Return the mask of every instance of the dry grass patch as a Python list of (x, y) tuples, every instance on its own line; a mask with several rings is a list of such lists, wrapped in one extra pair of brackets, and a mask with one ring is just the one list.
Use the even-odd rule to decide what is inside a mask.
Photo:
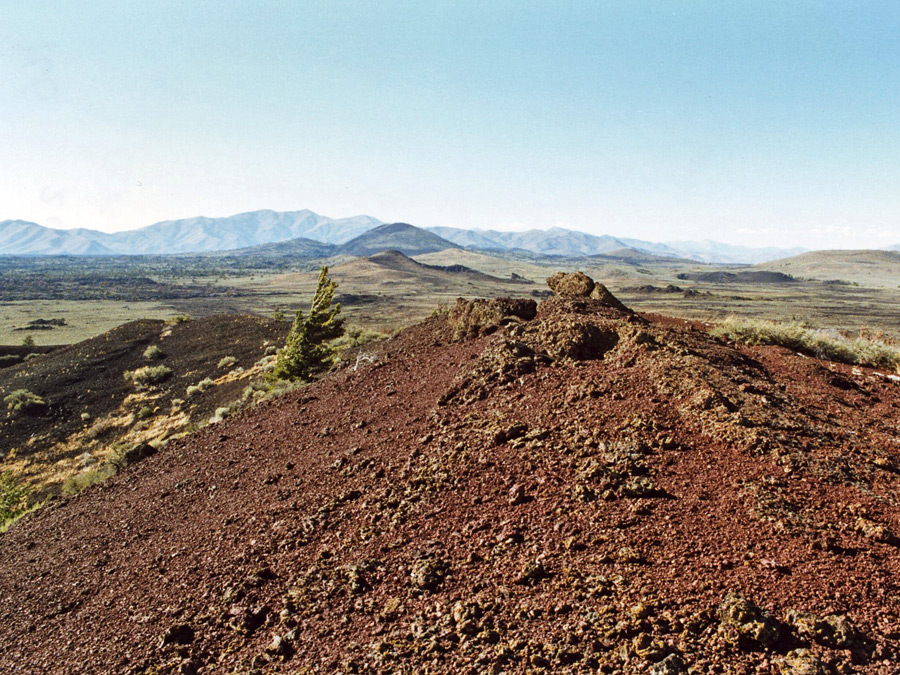
[(833, 330), (816, 329), (797, 322), (780, 322), (729, 317), (713, 328), (711, 334), (751, 345), (779, 345), (823, 359), (858, 365), (870, 366), (900, 371), (900, 347), (897, 342), (879, 334), (873, 334), (861, 331), (860, 336), (853, 338), (847, 337)]

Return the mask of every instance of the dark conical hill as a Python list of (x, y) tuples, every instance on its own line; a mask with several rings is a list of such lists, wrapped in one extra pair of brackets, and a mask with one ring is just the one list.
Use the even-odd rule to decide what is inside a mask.
[(389, 250), (399, 251), (408, 256), (430, 253), (456, 247), (456, 245), (430, 232), (405, 223), (393, 223), (381, 225), (370, 230), (341, 246), (340, 253), (363, 257)]

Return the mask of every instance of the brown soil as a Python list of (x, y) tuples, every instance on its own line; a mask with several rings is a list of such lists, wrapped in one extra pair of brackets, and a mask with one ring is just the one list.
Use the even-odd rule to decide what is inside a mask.
[(533, 320), (506, 318), (503, 324), (458, 340), (447, 316), (433, 319), (381, 344), (375, 364), (337, 372), (326, 380), (171, 443), (161, 452), (71, 499), (27, 516), (0, 538), (0, 668), (3, 672), (116, 673), (348, 672), (357, 673), (605, 672), (622, 673), (896, 673), (900, 649), (900, 552), (898, 385), (877, 372), (810, 359), (779, 348), (726, 345), (687, 321), (620, 312), (594, 300), (556, 298), (541, 303)]

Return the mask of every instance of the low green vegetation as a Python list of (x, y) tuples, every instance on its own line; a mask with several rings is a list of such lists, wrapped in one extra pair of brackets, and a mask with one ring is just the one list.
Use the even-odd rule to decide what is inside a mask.
[(121, 442), (112, 444), (112, 453), (100, 464), (95, 463), (84, 470), (67, 478), (62, 484), (61, 493), (65, 496), (72, 496), (79, 493), (90, 486), (104, 482), (128, 465), (140, 460), (148, 455), (141, 451), (141, 446), (129, 446)]
[(166, 366), (160, 365), (158, 366), (145, 366), (132, 371), (125, 371), (124, 375), (125, 379), (129, 379), (136, 385), (149, 385), (163, 382), (171, 376), (172, 370)]
[(779, 345), (824, 359), (857, 365), (900, 370), (900, 346), (884, 338), (873, 336), (846, 337), (835, 331), (810, 328), (798, 322), (780, 322), (729, 317), (712, 329), (712, 334), (750, 345)]
[(213, 424), (221, 422), (232, 413), (232, 407), (227, 406), (223, 406), (217, 408), (212, 418), (210, 418), (209, 423)]
[(21, 484), (10, 472), (5, 472), (0, 475), (0, 531), (4, 531), (15, 520), (28, 511), (28, 502), (31, 495), (31, 489), (26, 485)]
[(225, 356), (218, 362), (217, 367), (219, 369), (229, 369), (237, 364), (237, 358), (233, 356)]
[(440, 299), (430, 315), (430, 318), (434, 318), (446, 315), (449, 311), (449, 303), (444, 299)]
[(117, 467), (115, 463), (105, 463), (95, 468), (84, 471), (69, 477), (63, 483), (61, 489), (62, 494), (66, 496), (72, 496), (95, 484), (101, 483), (109, 478), (117, 472)]
[(384, 333), (374, 330), (368, 329), (353, 325), (347, 327), (343, 335), (331, 343), (333, 347), (341, 351), (345, 349), (363, 346), (370, 343), (386, 339), (389, 336)]
[(150, 345), (144, 350), (143, 355), (144, 359), (150, 361), (155, 360), (159, 360), (165, 357), (164, 353), (158, 346), (154, 345)]
[(330, 343), (344, 334), (344, 318), (340, 316), (341, 306), (333, 302), (337, 283), (328, 278), (328, 268), (323, 266), (320, 271), (316, 290), (308, 316), (298, 310), (283, 349), (279, 352), (277, 361), (270, 377), (276, 379), (309, 382), (315, 375), (330, 369), (336, 358), (336, 348)]
[(42, 398), (30, 391), (23, 389), (18, 389), (6, 396), (3, 400), (9, 410), (13, 412), (21, 412), (28, 415), (38, 415), (47, 410), (47, 404)]
[(190, 398), (206, 390), (214, 385), (214, 381), (208, 377), (202, 380), (195, 385), (188, 386), (186, 390), (186, 397)]

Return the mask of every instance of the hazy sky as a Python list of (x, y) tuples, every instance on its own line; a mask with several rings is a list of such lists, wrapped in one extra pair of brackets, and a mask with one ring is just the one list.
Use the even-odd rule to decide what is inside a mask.
[(503, 228), (564, 226), (596, 233), (660, 240), (709, 238), (741, 244), (821, 247), (872, 247), (900, 243), (900, 3), (833, 0), (534, 2), (361, 1), (215, 2), (0, 0), (0, 217), (30, 220), (49, 226), (122, 230), (173, 218), (226, 215), (260, 208), (307, 209), (335, 217), (363, 214), (421, 225)]

